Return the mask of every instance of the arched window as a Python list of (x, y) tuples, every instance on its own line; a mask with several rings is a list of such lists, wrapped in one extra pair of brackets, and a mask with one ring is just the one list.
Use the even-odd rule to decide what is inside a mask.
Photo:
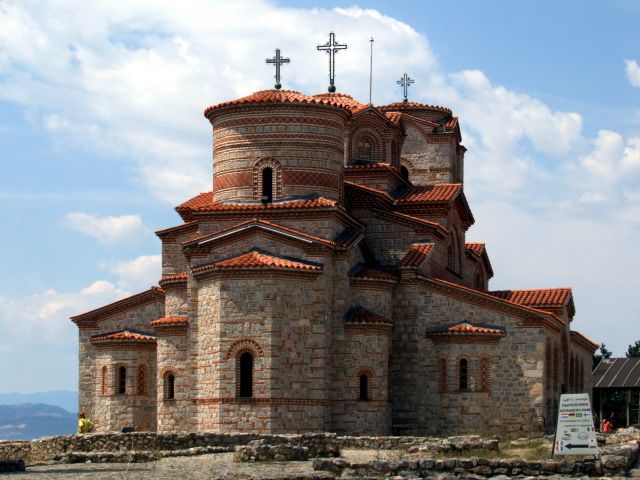
[(249, 352), (243, 352), (238, 359), (239, 367), (239, 383), (238, 396), (248, 398), (253, 396), (253, 355)]
[(163, 384), (164, 390), (164, 399), (169, 400), (173, 400), (175, 397), (175, 375), (171, 372), (166, 372), (164, 378)]
[(137, 384), (138, 388), (138, 395), (146, 395), (147, 388), (146, 387), (147, 376), (146, 373), (146, 365), (142, 364), (138, 366), (138, 380)]
[(468, 390), (468, 360), (463, 358), (464, 359), (459, 360), (459, 390), (464, 391)]
[(482, 275), (479, 268), (476, 272), (474, 282), (474, 288), (478, 290), (482, 290), (484, 288), (484, 284), (482, 276)]
[(262, 203), (271, 203), (273, 200), (273, 171), (271, 167), (267, 167), (262, 170), (262, 188), (261, 197)]
[(367, 375), (365, 374), (361, 374), (359, 378), (359, 400), (369, 400), (369, 379)]
[(126, 388), (127, 374), (126, 367), (121, 365), (118, 369), (117, 384), (117, 389), (116, 393), (122, 395), (126, 394)]
[(400, 171), (401, 177), (408, 181), (409, 181), (409, 171), (406, 166), (401, 166)]
[(108, 368), (106, 365), (102, 367), (101, 372), (101, 391), (102, 395), (107, 395), (109, 394), (108, 387)]
[(457, 263), (456, 258), (457, 257), (455, 245), (453, 242), (449, 245), (447, 252), (447, 265), (448, 269), (455, 272)]

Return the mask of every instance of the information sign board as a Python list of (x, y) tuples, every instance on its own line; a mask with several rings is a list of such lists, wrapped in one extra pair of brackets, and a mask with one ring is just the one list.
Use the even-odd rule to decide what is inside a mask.
[(597, 442), (589, 396), (586, 392), (581, 394), (561, 394), (560, 401), (554, 447), (554, 455), (589, 455), (598, 453)]

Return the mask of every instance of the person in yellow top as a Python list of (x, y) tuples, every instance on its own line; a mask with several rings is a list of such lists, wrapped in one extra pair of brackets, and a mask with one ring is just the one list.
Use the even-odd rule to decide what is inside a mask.
[(93, 427), (93, 422), (90, 420), (86, 418), (84, 413), (80, 413), (78, 416), (79, 420), (78, 421), (78, 433), (84, 434), (85, 433), (89, 433), (92, 431)]

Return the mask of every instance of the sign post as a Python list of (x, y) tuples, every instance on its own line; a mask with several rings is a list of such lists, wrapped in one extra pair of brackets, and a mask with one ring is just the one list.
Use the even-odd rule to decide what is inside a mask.
[(597, 440), (593, 420), (589, 397), (587, 393), (579, 394), (561, 394), (555, 438), (553, 451), (554, 455), (590, 455), (598, 453)]

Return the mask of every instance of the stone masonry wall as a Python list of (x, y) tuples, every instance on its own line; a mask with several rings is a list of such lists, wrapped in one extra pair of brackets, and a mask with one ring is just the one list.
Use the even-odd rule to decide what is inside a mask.
[[(396, 299), (392, 380), (393, 423), (395, 432), (429, 434), (437, 432), (516, 432), (542, 429), (543, 408), (544, 332), (537, 329), (521, 328), (517, 318), (432, 291), (418, 281), (403, 280), (396, 291)], [(426, 327), (463, 321), (501, 326), (506, 329), (506, 334), (495, 348), (480, 344), (465, 344), (435, 345), (426, 336)], [(456, 391), (457, 382), (456, 367), (461, 355), (467, 355), (470, 362), (489, 354), (491, 363), (491, 387), (488, 392)], [(445, 359), (448, 373), (446, 392), (440, 392), (438, 364), (440, 359)], [(469, 375), (478, 375), (471, 370)]]
[[(274, 274), (254, 271), (250, 276), (229, 272), (200, 280), (198, 294), (198, 315), (194, 331), (194, 346), (197, 353), (195, 398), (199, 431), (244, 430), (270, 432), (326, 430), (328, 425), (329, 385), (328, 320), (324, 312), (328, 287), (325, 275)], [(237, 364), (240, 354), (247, 350), (254, 356), (253, 391), (252, 398), (237, 398)]]
[(450, 141), (435, 144), (431, 139), (429, 134), (425, 134), (412, 125), (408, 125), (406, 129), (407, 136), (403, 145), (401, 155), (402, 160), (410, 162), (414, 169), (409, 169), (411, 183), (420, 186), (444, 183), (454, 183), (454, 172), (457, 161), (456, 144), (453, 136)]
[[(114, 390), (113, 377), (115, 370), (115, 360), (107, 360), (101, 351), (89, 341), (91, 336), (102, 333), (130, 328), (146, 331), (151, 331), (150, 322), (164, 315), (164, 303), (157, 301), (106, 318), (100, 321), (97, 328), (79, 328), (79, 412), (84, 412), (89, 418), (100, 419), (101, 425), (106, 425), (108, 407), (103, 398), (99, 407), (96, 402), (101, 398), (103, 389), (102, 376), (102, 367), (107, 365), (107, 388), (110, 395)], [(134, 369), (138, 366), (134, 353), (124, 360)], [(150, 370), (155, 367), (155, 361), (148, 361)], [(99, 354), (103, 356), (99, 363), (97, 358)]]

